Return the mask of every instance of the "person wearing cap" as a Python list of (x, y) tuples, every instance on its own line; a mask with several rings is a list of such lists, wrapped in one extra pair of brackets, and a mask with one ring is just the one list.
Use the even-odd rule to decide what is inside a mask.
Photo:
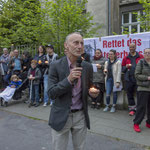
[(8, 68), (8, 64), (10, 60), (9, 53), (8, 54), (8, 50), (9, 49), (5, 48), (3, 49), (3, 53), (0, 57), (0, 71), (3, 81), (3, 86), (5, 87), (7, 84), (7, 82), (5, 82), (5, 77), (7, 74)]
[[(48, 79), (48, 73), (49, 67), (51, 63), (52, 62), (58, 59), (59, 58), (57, 54), (54, 52), (54, 48), (53, 45), (50, 44), (46, 45), (46, 51), (47, 53), (45, 59), (46, 57), (44, 65), (45, 69), (44, 74), (44, 104), (43, 105), (44, 107), (48, 105), (47, 104), (49, 99), (47, 92), (48, 88), (48, 81), (47, 83)], [(53, 100), (51, 100), (50, 105), (52, 104)]]

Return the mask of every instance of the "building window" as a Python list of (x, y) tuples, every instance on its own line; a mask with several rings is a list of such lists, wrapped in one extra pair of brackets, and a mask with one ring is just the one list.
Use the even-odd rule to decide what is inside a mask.
[(139, 33), (144, 31), (140, 28), (140, 22), (137, 16), (141, 14), (141, 12), (139, 11), (135, 11), (137, 12), (127, 12), (122, 14), (122, 34), (125, 33)]

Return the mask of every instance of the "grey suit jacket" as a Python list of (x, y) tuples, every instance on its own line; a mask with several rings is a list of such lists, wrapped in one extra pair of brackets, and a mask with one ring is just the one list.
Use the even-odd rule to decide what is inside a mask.
[[(49, 72), (49, 83), (48, 94), (51, 99), (55, 99), (55, 101), (53, 105), (52, 106), (50, 115), (49, 120), (49, 125), (54, 129), (57, 131), (60, 131), (65, 125), (68, 118), (71, 107), (72, 97), (72, 86), (69, 82), (67, 78), (70, 72), (69, 66), (68, 63), (67, 58), (66, 56), (52, 63)], [(88, 113), (88, 104), (87, 100), (88, 96), (88, 91), (92, 84), (93, 71), (92, 66), (90, 63), (83, 61), (81, 65), (83, 69), (82, 72), (81, 80), (82, 94), (83, 109), (87, 126), (87, 128), (91, 129), (90, 128), (90, 125)]]

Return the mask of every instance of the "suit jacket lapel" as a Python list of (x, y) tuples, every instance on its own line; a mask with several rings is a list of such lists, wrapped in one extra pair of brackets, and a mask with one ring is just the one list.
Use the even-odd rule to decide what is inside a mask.
[(82, 98), (83, 106), (85, 109), (86, 105), (85, 103), (87, 102), (85, 102), (86, 100), (87, 95), (84, 94), (87, 92), (87, 86), (86, 81), (87, 83), (86, 77), (87, 79), (86, 70), (86, 66), (84, 62), (83, 61), (81, 65), (82, 69), (81, 82), (82, 94)]
[(63, 60), (62, 67), (61, 65), (62, 68), (60, 69), (63, 69), (66, 77), (69, 75), (70, 71), (69, 65), (68, 62), (66, 55)]
[(86, 78), (85, 80), (86, 76), (86, 69), (83, 61), (81, 65), (82, 69), (81, 80), (81, 84), (82, 90), (82, 92), (85, 87), (84, 83), (85, 85), (85, 82)]

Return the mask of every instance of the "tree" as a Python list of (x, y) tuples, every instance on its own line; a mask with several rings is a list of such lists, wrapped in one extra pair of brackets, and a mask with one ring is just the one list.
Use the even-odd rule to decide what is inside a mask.
[[(12, 0), (11, 2), (9, 1), (6, 5), (6, 2), (2, 1), (4, 2), (1, 2), (0, 18), (0, 43), (3, 47), (3, 45), (6, 46), (8, 42), (9, 45), (11, 42), (9, 38), (8, 39), (8, 35), (9, 35), (11, 31), (9, 31), (10, 27), (13, 23), (11, 22), (13, 22), (11, 18), (12, 18), (12, 14), (8, 13), (9, 9), (11, 12), (11, 9), (13, 6)], [(9, 4), (11, 3), (12, 5)]]
[(96, 31), (101, 27), (93, 28), (94, 23), (92, 23), (93, 17), (89, 12), (86, 12), (86, 8), (87, 0), (44, 0), (41, 2), (38, 0), (7, 0), (0, 4), (0, 44), (3, 48), (5, 46), (9, 46), (12, 44), (16, 45), (27, 44), (38, 44), (40, 43), (44, 45), (50, 43), (54, 45), (55, 49), (57, 49), (59, 54), (61, 54), (61, 52), (65, 38), (69, 33), (74, 32), (81, 32), (84, 37), (89, 37), (93, 35), (96, 35)]
[(30, 44), (38, 41), (37, 36), (37, 34), (39, 34), (40, 27), (42, 22), (41, 19), (41, 5), (39, 1), (40, 0), (7, 0), (7, 1), (3, 3), (0, 13), (1, 13), (0, 20), (0, 45), (5, 46), (7, 46), (11, 44), (12, 43), (16, 45), (25, 44)]
[[(97, 29), (91, 27), (95, 24), (93, 22), (92, 24), (93, 16), (88, 12), (86, 12), (86, 8), (85, 7), (87, 3), (87, 0), (81, 0), (83, 1), (75, 0), (62, 0), (48, 1), (48, 0), (44, 3), (42, 4), (44, 5), (43, 12), (45, 13), (45, 17), (43, 21), (43, 29), (48, 32), (44, 32), (45, 36), (46, 37), (41, 39), (45, 41), (45, 42), (49, 42), (55, 45), (55, 48), (59, 50), (59, 52), (60, 54), (63, 47), (63, 44), (66, 36), (70, 33), (75, 32), (80, 32), (84, 37), (88, 37), (91, 36), (96, 33), (94, 29)], [(99, 26), (98, 29), (100, 28)]]
[(150, 0), (139, 0), (139, 4), (140, 2), (142, 4), (144, 9), (143, 12), (139, 17), (139, 19), (141, 23), (141, 28), (145, 31), (150, 31)]

